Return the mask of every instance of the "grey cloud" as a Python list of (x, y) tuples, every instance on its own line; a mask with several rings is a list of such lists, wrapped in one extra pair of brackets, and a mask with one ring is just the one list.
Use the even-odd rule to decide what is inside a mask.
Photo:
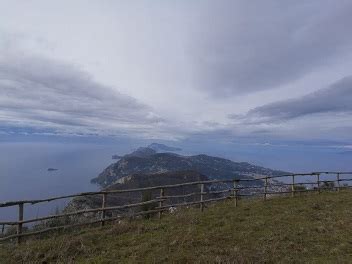
[(208, 1), (208, 7), (199, 18), (200, 30), (195, 30), (193, 51), (195, 82), (200, 88), (209, 91), (215, 96), (234, 95), (268, 89), (272, 89), (300, 78), (322, 66), (326, 66), (340, 56), (350, 51), (352, 43), (352, 36), (349, 32), (352, 21), (352, 2), (327, 0), (317, 1), (286, 1), (268, 0), (242, 1), (220, 0), (218, 1)]
[(246, 122), (261, 123), (272, 123), (285, 121), (314, 114), (345, 113), (352, 113), (352, 76), (349, 76), (342, 79), (331, 85), (327, 88), (319, 90), (315, 92), (298, 98), (280, 101), (258, 107), (249, 111), (246, 115), (241, 117), (237, 115), (232, 116), (233, 119), (240, 118)]
[(156, 128), (156, 124), (163, 121), (149, 107), (140, 103), (128, 96), (124, 95), (109, 87), (96, 82), (88, 73), (71, 65), (41, 57), (24, 55), (18, 56), (8, 51), (5, 55), (0, 56), (0, 121), (2, 125), (20, 127), (32, 127), (51, 128), (59, 132), (80, 133), (116, 134), (131, 133), (145, 133), (149, 130)]

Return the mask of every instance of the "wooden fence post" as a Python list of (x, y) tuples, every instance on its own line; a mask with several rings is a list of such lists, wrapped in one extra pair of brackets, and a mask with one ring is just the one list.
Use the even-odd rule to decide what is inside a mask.
[(267, 194), (268, 180), (268, 176), (266, 176), (265, 179), (264, 194), (263, 198), (264, 200), (265, 202), (267, 198)]
[(294, 197), (295, 195), (295, 185), (294, 187), (295, 183), (295, 175), (292, 175), (292, 181), (291, 192), (291, 196)]
[(237, 207), (237, 199), (238, 201), (237, 192), (237, 180), (234, 180), (233, 183), (233, 188), (232, 195), (235, 203), (235, 207)]
[(24, 205), (25, 204), (21, 203), (17, 205), (19, 206), (18, 216), (17, 233), (17, 244), (20, 244), (21, 242), (21, 238), (23, 237), (21, 237), (23, 226), (23, 224), (21, 222), (23, 221), (24, 213)]
[(201, 184), (200, 187), (200, 193), (201, 191), (200, 200), (201, 204), (200, 202), (200, 209), (202, 213), (204, 209), (204, 202), (203, 204), (204, 198), (203, 194), (204, 192), (204, 184)]
[(318, 190), (319, 195), (320, 193), (320, 175), (318, 172), (317, 176), (317, 180)]
[[(164, 188), (160, 188), (160, 195), (159, 199), (164, 199), (163, 198), (164, 194)], [(158, 214), (158, 218), (161, 219), (162, 215), (162, 213), (161, 209), (158, 210), (160, 210)], [(161, 200), (159, 202), (159, 207), (161, 208), (163, 205), (163, 201)]]
[(107, 202), (107, 193), (103, 193), (102, 206), (103, 211), (102, 209), (101, 222), (101, 226), (103, 227), (105, 224), (106, 212), (105, 210)]
[(238, 205), (238, 188), (237, 190), (238, 184), (237, 185), (238, 181), (239, 180), (235, 180), (234, 183), (234, 187), (235, 201), (235, 207), (239, 206)]
[(340, 173), (337, 173), (337, 190), (339, 193), (340, 189)]

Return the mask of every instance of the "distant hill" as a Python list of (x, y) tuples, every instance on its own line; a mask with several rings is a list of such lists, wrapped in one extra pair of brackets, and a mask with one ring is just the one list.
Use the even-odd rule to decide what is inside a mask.
[(98, 177), (94, 178), (91, 182), (99, 185), (104, 188), (105, 188), (117, 182), (123, 177), (135, 174), (153, 174), (182, 171), (195, 171), (212, 179), (251, 178), (264, 175), (277, 175), (285, 173), (285, 172), (270, 169), (254, 165), (244, 162), (235, 162), (227, 159), (205, 155), (185, 156), (179, 155), (172, 153), (158, 153), (153, 149), (147, 147), (145, 148), (140, 148), (130, 154), (124, 155), (121, 159), (107, 167)]
[(149, 145), (148, 148), (155, 150), (157, 152), (171, 152), (182, 151), (182, 149), (181, 148), (173, 147), (162, 144), (157, 143), (153, 143)]
[(141, 147), (129, 154), (124, 155), (123, 157), (138, 157), (143, 158), (148, 157), (157, 153), (155, 150), (148, 147)]
[[(125, 157), (133, 157), (131, 156), (138, 157), (146, 157), (157, 153), (166, 152), (173, 152), (182, 151), (182, 149), (180, 148), (172, 147), (162, 144), (157, 143), (153, 143), (146, 147), (140, 147), (129, 154), (126, 154)], [(124, 156), (116, 155), (112, 155), (112, 159), (120, 159)]]
[[(120, 190), (177, 184), (189, 182), (202, 181), (213, 179), (251, 179), (267, 175), (267, 176), (286, 174), (285, 172), (270, 169), (254, 165), (244, 162), (235, 162), (227, 159), (205, 155), (185, 156), (169, 152), (159, 154), (156, 150), (149, 147), (141, 147), (131, 153), (120, 157), (117, 161), (106, 168), (98, 177), (94, 178), (91, 182), (99, 185), (105, 190)], [(160, 196), (160, 190), (127, 193), (117, 193), (108, 195), (106, 206), (116, 206), (140, 202), (146, 199), (145, 195), (148, 195), (148, 200)], [(101, 207), (102, 202), (102, 196), (87, 196), (74, 198), (63, 211), (67, 212)], [(165, 189), (166, 195), (178, 196), (184, 194), (195, 193), (199, 193), (199, 186), (194, 185)], [(214, 184), (207, 184), (204, 191), (223, 190), (228, 189), (229, 185), (224, 183), (218, 183)], [(172, 204), (187, 202), (191, 202), (195, 199), (200, 199), (199, 195), (194, 195), (184, 198), (173, 198), (168, 201)], [(112, 212), (108, 212), (109, 216), (116, 216), (122, 214), (129, 214), (141, 208), (135, 208), (116, 210)], [(91, 213), (78, 217), (73, 221), (80, 221), (80, 219), (88, 217), (93, 218), (99, 217), (99, 214)], [(242, 185), (253, 186), (263, 185), (262, 181), (241, 182)], [(204, 199), (218, 198), (220, 194), (207, 194)]]

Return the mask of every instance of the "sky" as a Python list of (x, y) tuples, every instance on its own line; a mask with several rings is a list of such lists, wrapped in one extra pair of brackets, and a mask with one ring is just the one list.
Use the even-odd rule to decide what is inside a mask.
[(193, 140), (236, 142), (240, 144), (286, 145), (298, 143), (324, 145), (352, 149), (352, 2), (348, 0), (298, 0), (294, 1), (270, 0), (178, 0), (125, 0), (65, 0), (57, 1), (35, 0), (0, 0), (0, 135), (8, 139), (24, 135), (47, 136), (124, 137), (149, 140), (166, 140), (175, 142)]

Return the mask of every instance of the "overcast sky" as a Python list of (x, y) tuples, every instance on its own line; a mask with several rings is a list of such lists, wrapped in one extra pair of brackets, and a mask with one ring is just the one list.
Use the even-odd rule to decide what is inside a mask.
[(136, 138), (181, 140), (191, 138), (215, 138), (240, 141), (250, 139), (254, 142), (295, 141), (338, 141), (350, 147), (352, 140), (352, 0), (298, 0), (294, 1), (272, 0), (178, 0), (121, 1), (115, 0), (64, 0), (58, 1), (36, 0), (0, 0), (0, 134), (24, 133), (70, 135), (127, 136)]

